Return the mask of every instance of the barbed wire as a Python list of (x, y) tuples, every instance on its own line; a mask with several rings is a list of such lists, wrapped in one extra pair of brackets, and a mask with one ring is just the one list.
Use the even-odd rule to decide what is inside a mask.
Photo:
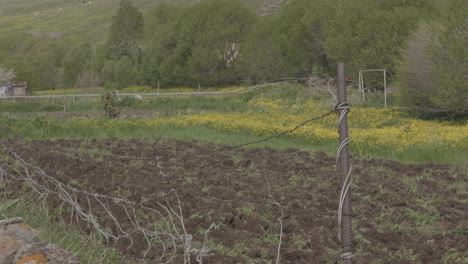
[[(205, 247), (208, 234), (218, 224), (214, 223), (204, 232), (202, 248), (195, 247), (192, 241), (194, 237), (186, 232), (180, 198), (175, 190), (171, 190), (167, 195), (173, 192), (177, 200), (176, 210), (168, 203), (152, 199), (139, 203), (123, 198), (89, 192), (67, 185), (48, 175), (40, 168), (26, 162), (10, 147), (4, 143), (0, 142), (6, 152), (5, 164), (0, 167), (0, 179), (3, 183), (5, 174), (15, 180), (28, 182), (33, 190), (39, 194), (39, 203), (42, 199), (42, 209), (47, 215), (46, 201), (49, 195), (55, 195), (62, 201), (59, 207), (60, 215), (62, 215), (62, 207), (66, 204), (70, 205), (72, 210), (69, 217), (71, 226), (74, 216), (78, 226), (84, 221), (88, 230), (94, 229), (99, 236), (103, 238), (108, 246), (113, 242), (113, 247), (122, 239), (129, 239), (127, 251), (134, 245), (133, 233), (140, 232), (144, 237), (148, 245), (146, 250), (143, 254), (143, 260), (147, 255), (156, 239), (163, 248), (159, 263), (171, 263), (175, 258), (178, 248), (182, 248), (184, 252), (184, 263), (190, 263), (190, 256), (194, 256), (197, 263), (202, 263), (203, 258), (214, 255), (217, 249)], [(151, 230), (143, 226), (137, 218), (139, 207), (160, 216), (166, 227), (166, 231)], [(268, 188), (269, 199), (263, 203), (279, 207), (282, 215), (277, 219), (280, 227), (276, 261), (280, 260), (280, 252), (283, 234), (283, 218), (285, 214), (280, 204), (271, 200), (272, 196)], [(108, 231), (109, 226), (103, 227), (99, 221), (99, 216), (96, 211), (93, 211), (92, 200), (103, 209), (106, 215), (110, 217), (115, 233)], [(121, 207), (125, 211), (127, 222), (130, 221), (133, 226), (129, 229), (121, 224), (122, 220), (118, 218), (109, 202)], [(106, 257), (107, 249), (92, 263), (99, 263)], [(93, 257), (94, 251), (90, 251), (85, 257), (89, 262)], [(171, 239), (172, 251), (166, 246), (167, 242), (164, 238)], [(160, 163), (158, 163), (161, 175), (167, 175)], [(154, 203), (158, 208), (145, 206), (149, 202)], [(79, 198), (86, 199), (80, 205)], [(62, 240), (67, 239), (68, 233)], [(88, 241), (92, 238), (90, 234)], [(66, 248), (70, 248), (71, 244)]]
[(318, 117), (315, 117), (311, 119), (309, 119), (303, 122), (292, 129), (285, 131), (282, 132), (278, 134), (259, 140), (236, 145), (233, 147), (242, 147), (246, 146), (260, 143), (268, 141), (272, 139), (278, 138), (284, 135), (289, 134), (300, 128), (305, 125), (313, 121), (321, 120), (322, 119), (336, 112), (336, 108)]
[[(11, 148), (1, 143), (7, 154), (6, 162), (0, 169), (1, 180), (5, 174), (13, 179), (28, 182), (33, 190), (43, 199), (43, 209), (47, 212), (45, 201), (50, 194), (54, 195), (62, 201), (60, 207), (64, 204), (71, 206), (70, 221), (75, 217), (78, 224), (82, 221), (90, 228), (96, 231), (98, 235), (105, 239), (107, 246), (112, 240), (116, 246), (120, 240), (127, 239), (130, 243), (127, 248), (127, 252), (133, 245), (134, 241), (133, 234), (138, 232), (142, 234), (147, 243), (147, 247), (143, 254), (144, 259), (156, 241), (160, 243), (163, 252), (160, 257), (160, 263), (168, 263), (175, 259), (178, 247), (184, 250), (184, 263), (190, 263), (190, 256), (195, 256), (197, 262), (202, 263), (202, 258), (212, 255), (215, 249), (205, 247), (205, 241), (200, 248), (193, 247), (193, 236), (187, 233), (184, 222), (181, 201), (175, 190), (170, 190), (175, 196), (177, 201), (176, 210), (166, 201), (154, 201), (155, 207), (146, 206), (142, 203), (137, 203), (124, 198), (115, 197), (81, 190), (63, 183), (48, 175), (41, 169), (25, 161)], [(320, 116), (306, 120), (292, 129), (280, 133), (260, 140), (240, 144), (233, 147), (241, 147), (264, 142), (291, 133), (309, 123), (313, 121), (320, 120), (340, 110), (339, 125), (350, 108), (347, 103), (337, 104), (334, 109)], [(152, 213), (161, 220), (166, 231), (152, 230), (140, 223), (136, 207)], [(338, 212), (338, 236), (341, 243), (341, 223), (344, 197), (346, 197), (352, 181), (350, 180), (351, 168), (341, 190)], [(95, 155), (117, 159), (155, 160), (162, 176), (167, 176), (163, 171), (159, 156), (151, 157), (136, 157), (97, 153), (86, 153), (90, 155)], [(108, 231), (104, 228), (93, 210), (93, 203), (103, 209), (113, 225), (113, 231)], [(283, 234), (282, 220), (284, 216), (284, 210), (280, 204), (269, 199), (270, 204), (278, 206), (281, 210), (281, 216), (277, 219), (280, 224), (280, 235), (276, 263), (279, 263), (282, 238)], [(118, 218), (109, 202), (125, 211), (126, 221), (131, 223), (130, 228), (121, 224), (122, 220)], [(352, 259), (355, 253), (345, 252), (339, 255), (340, 259)], [(347, 137), (340, 145), (337, 152), (338, 156), (346, 145), (350, 143)], [(216, 198), (199, 195), (199, 197), (218, 200), (222, 203), (235, 202), (232, 200), (220, 200)], [(204, 234), (204, 241), (206, 240), (208, 234), (214, 227), (214, 222)], [(78, 199), (85, 197), (87, 204), (83, 205)], [(264, 201), (242, 201), (247, 202), (264, 203)], [(171, 246), (166, 246), (168, 238)], [(77, 152), (66, 150), (77, 155)], [(269, 190), (269, 198), (273, 198)], [(92, 252), (88, 258), (92, 258)], [(325, 212), (328, 214), (336, 212)], [(11, 161), (15, 162), (11, 166)]]
[[(342, 183), (342, 186), (340, 194), (337, 219), (338, 225), (338, 238), (341, 244), (342, 242), (342, 234), (343, 230), (342, 226), (343, 214), (344, 202), (347, 196), (352, 183), (351, 177), (352, 167), (353, 166), (349, 166), (349, 170), (345, 179)], [(338, 129), (345, 118), (350, 110), (350, 106), (348, 102), (342, 102), (336, 105), (336, 109), (339, 113), (339, 119), (337, 125)], [(338, 148), (337, 152), (337, 156), (336, 160), (335, 167), (337, 167), (341, 154), (345, 147), (349, 145), (350, 141), (349, 136), (342, 140)], [(351, 260), (355, 258), (355, 253), (353, 249), (351, 251), (343, 252), (338, 255), (337, 263), (341, 260)]]
[[(284, 78), (257, 81), (249, 80), (241, 80), (245, 83), (258, 83), (254, 85), (229, 91), (211, 91), (205, 92), (201, 91), (189, 92), (163, 92), (154, 92), (148, 93), (144, 92), (122, 93), (118, 93), (117, 96), (134, 96), (138, 95), (151, 96), (159, 96), (163, 97), (172, 96), (185, 96), (214, 95), (218, 96), (223, 95), (230, 95), (249, 90), (280, 84), (303, 81), (310, 79), (307, 77), (290, 77)], [(64, 101), (69, 100), (73, 100), (77, 97), (87, 97), (85, 98), (102, 97), (101, 93), (94, 94), (62, 94), (42, 95), (12, 96), (0, 97), (0, 101), (6, 101), (10, 99), (16, 100), (19, 99), (39, 99), (62, 100)]]
[[(152, 158), (148, 157), (139, 157), (114, 155), (110, 154), (98, 153), (91, 153), (84, 151), (77, 151), (61, 148), (61, 150), (56, 153), (61, 153), (63, 152), (73, 154), (88, 154), (92, 156), (96, 156), (105, 157), (116, 160), (123, 159), (137, 160), (152, 161), (156, 161), (155, 165), (159, 171), (155, 172), (166, 178), (171, 174), (164, 170), (161, 162), (162, 156), (156, 156)], [(254, 200), (238, 199), (235, 200), (231, 199), (220, 199), (212, 196), (200, 194), (195, 192), (190, 194), (201, 199), (206, 199), (221, 204), (233, 203), (246, 204), (255, 204), (262, 205), (270, 203), (272, 201), (269, 199), (258, 199)], [(329, 211), (324, 211), (315, 209), (311, 207), (312, 208), (296, 209), (287, 209), (287, 212), (292, 213), (295, 215), (306, 215), (311, 213), (311, 211), (316, 214), (325, 215), (335, 215), (337, 212), (337, 210)], [(295, 201), (302, 202), (309, 201), (309, 199), (294, 198)], [(200, 209), (211, 209), (208, 207), (197, 207)], [(146, 201), (153, 200), (150, 199)]]
[[(199, 259), (210, 254), (215, 250), (211, 248), (201, 249), (194, 247), (192, 235), (188, 234), (185, 227), (181, 203), (176, 191), (172, 189), (177, 201), (177, 211), (166, 201), (155, 201), (156, 207), (152, 207), (123, 198), (94, 193), (78, 189), (63, 183), (45, 173), (43, 170), (30, 164), (24, 160), (14, 151), (4, 144), (0, 143), (6, 152), (5, 162), (0, 167), (0, 173), (2, 181), (5, 175), (15, 180), (28, 182), (30, 186), (43, 200), (43, 209), (47, 212), (45, 201), (49, 195), (54, 195), (62, 202), (59, 208), (60, 212), (64, 204), (68, 204), (72, 209), (69, 217), (72, 222), (74, 214), (78, 224), (83, 221), (103, 238), (108, 246), (112, 240), (115, 247), (121, 239), (129, 240), (127, 251), (134, 245), (134, 239), (132, 235), (136, 233), (141, 233), (146, 241), (147, 246), (143, 254), (144, 260), (154, 244), (155, 239), (162, 247), (162, 253), (159, 259), (160, 263), (169, 263), (175, 258), (178, 247), (184, 250), (184, 263), (190, 263), (190, 256), (194, 256)], [(165, 230), (150, 229), (139, 219), (137, 210), (144, 210), (147, 214), (158, 220)], [(101, 208), (110, 219), (108, 222), (112, 223), (111, 231), (108, 231), (109, 227), (103, 227), (97, 210), (93, 210), (93, 206)], [(115, 215), (118, 207), (126, 213), (124, 217)], [(167, 245), (168, 238), (173, 249), (169, 255)], [(124, 227), (123, 222), (131, 224)], [(80, 198), (86, 201), (79, 203)]]

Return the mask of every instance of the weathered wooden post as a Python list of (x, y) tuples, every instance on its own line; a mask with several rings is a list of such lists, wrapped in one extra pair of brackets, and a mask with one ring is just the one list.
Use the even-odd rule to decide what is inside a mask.
[(351, 200), (350, 196), (351, 192), (351, 170), (349, 160), (349, 142), (347, 118), (347, 114), (349, 111), (349, 105), (347, 101), (346, 92), (345, 67), (343, 63), (339, 63), (337, 71), (338, 91), (338, 102), (337, 109), (339, 112), (339, 133), (340, 145), (338, 150), (340, 157), (340, 162), (342, 185), (338, 214), (339, 236), (343, 251), (339, 258), (344, 260), (346, 264), (350, 264), (353, 262), (354, 254), (352, 231), (352, 222), (351, 224), (352, 217)]

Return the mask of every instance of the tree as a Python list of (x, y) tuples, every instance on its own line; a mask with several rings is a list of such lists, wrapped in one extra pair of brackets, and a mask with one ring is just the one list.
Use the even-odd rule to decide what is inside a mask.
[[(177, 19), (183, 8), (167, 4), (159, 4), (153, 9), (149, 10), (146, 15), (145, 22), (144, 38), (146, 42), (144, 41), (142, 63), (140, 73), (140, 77), (143, 82), (150, 85), (155, 86), (160, 82), (165, 82), (163, 81), (160, 73), (161, 63), (176, 46), (177, 30)], [(174, 83), (174, 79), (170, 77), (165, 83)], [(164, 76), (168, 78), (169, 74)]]
[(2, 86), (7, 85), (11, 83), (11, 81), (15, 79), (16, 75), (15, 71), (13, 69), (9, 69), (9, 70), (2, 67), (0, 67), (0, 86)]
[(167, 24), (171, 23), (181, 9), (181, 7), (166, 3), (160, 3), (154, 8), (149, 10), (145, 13), (144, 22), (143, 39), (148, 41), (152, 41), (160, 32)]
[(138, 43), (143, 31), (143, 17), (140, 11), (134, 6), (133, 6), (129, 0), (121, 0), (118, 12), (113, 18), (108, 39), (107, 40), (107, 45), (110, 51), (110, 59), (117, 60), (125, 56), (131, 59), (135, 65), (140, 65), (141, 53)]
[(407, 40), (401, 52), (402, 58), (398, 66), (397, 76), (398, 78), (399, 95), (402, 105), (407, 107), (412, 113), (423, 113), (422, 109), (429, 109), (433, 108), (428, 95), (432, 93), (433, 89), (433, 82), (432, 78), (433, 74), (433, 69), (428, 52), (429, 39), (430, 39), (432, 32), (432, 26), (428, 24), (422, 24)]
[(454, 0), (451, 5), (443, 21), (441, 26), (434, 31), (436, 35), (431, 45), (429, 51), (434, 71), (434, 85), (433, 92), (430, 98), (431, 102), (439, 109), (456, 116), (466, 116), (468, 113), (468, 15), (468, 7), (465, 0)]
[(218, 0), (220, 1), (210, 0), (186, 8), (179, 13), (176, 18), (161, 31), (151, 44), (151, 53), (145, 55), (152, 58), (146, 61), (152, 65), (144, 67), (148, 69), (156, 69), (158, 78), (164, 83), (180, 85), (192, 85), (198, 83), (206, 85), (215, 85), (233, 83), (237, 78), (237, 63), (241, 53), (241, 48), (245, 37), (255, 19), (253, 12), (245, 7), (238, 1)]
[(468, 9), (462, 0), (454, 0), (448, 7), (443, 9), (443, 19), (421, 25), (414, 35), (408, 40), (402, 52), (402, 59), (399, 66), (398, 77), (400, 85), (399, 89), (403, 105), (415, 114), (426, 117), (457, 116), (466, 116), (467, 112), (468, 76), (468, 33), (468, 19), (466, 15)]
[(113, 89), (121, 89), (130, 86), (136, 82), (136, 77), (137, 71), (135, 67), (133, 66), (132, 61), (129, 57), (123, 57), (118, 60), (109, 60), (105, 62), (101, 75), (103, 79), (105, 87)]
[(315, 69), (323, 68), (327, 68), (327, 59), (323, 48), (322, 29), (322, 19), (326, 13), (324, 1), (308, 0), (295, 0), (291, 2), (275, 16), (262, 18), (254, 27), (246, 42), (243, 57), (243, 63), (245, 72), (247, 77), (254, 80), (276, 79), (284, 77), (298, 77), (313, 72), (318, 75)]
[[(248, 8), (244, 6), (238, 1), (224, 1), (207, 1), (194, 8), (190, 15), (190, 17), (181, 29), (181, 35), (179, 35), (181, 47), (191, 49), (191, 54), (188, 58), (187, 65), (187, 69), (191, 74), (190, 78), (194, 82), (200, 82), (206, 85), (214, 85), (235, 83), (237, 76), (237, 70), (236, 68), (238, 60), (241, 55), (241, 50), (245, 37), (249, 31), (255, 19), (254, 15)], [(191, 34), (195, 34), (196, 38), (186, 38)]]
[(101, 77), (105, 86), (118, 89), (123, 88), (136, 82), (136, 71), (141, 67), (141, 49), (138, 43), (143, 31), (143, 17), (140, 11), (127, 0), (120, 0), (119, 9), (117, 15), (113, 17), (108, 38), (104, 46), (98, 48), (96, 55), (93, 59), (92, 63), (93, 67), (96, 71), (101, 73)]
[(68, 47), (64, 40), (38, 37), (23, 33), (5, 35), (0, 38), (0, 64), (5, 67), (15, 69), (18, 80), (27, 81), (29, 90), (45, 90), (55, 88), (58, 82), (58, 73)]
[(61, 75), (61, 79), (62, 83), (65, 87), (69, 88), (74, 86), (78, 77), (82, 72), (90, 67), (90, 62), (92, 54), (92, 49), (90, 44), (86, 43), (87, 44), (82, 44), (72, 48), (68, 51), (62, 63)]
[(379, 0), (351, 0), (347, 1), (337, 1), (333, 16), (325, 25), (324, 32), (326, 41), (325, 48), (327, 54), (333, 65), (339, 62), (344, 62), (347, 66), (347, 72), (351, 75), (357, 76), (358, 70), (367, 69), (386, 69), (391, 79), (394, 74), (396, 63), (399, 58), (401, 48), (404, 42), (411, 33), (417, 26), (419, 21), (427, 15), (429, 8), (426, 1), (422, 0), (397, 0), (393, 1)]

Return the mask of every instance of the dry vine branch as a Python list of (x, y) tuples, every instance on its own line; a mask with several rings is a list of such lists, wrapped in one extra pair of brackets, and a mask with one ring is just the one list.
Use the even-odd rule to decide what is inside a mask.
[[(5, 160), (0, 166), (0, 171), (2, 182), (5, 176), (17, 181), (27, 182), (40, 197), (38, 201), (42, 204), (42, 208), (47, 214), (46, 200), (52, 196), (59, 199), (61, 204), (58, 210), (62, 211), (62, 207), (69, 206), (70, 210), (69, 220), (71, 225), (74, 221), (79, 224), (84, 221), (87, 227), (95, 232), (106, 241), (108, 247), (112, 241), (115, 247), (121, 239), (129, 239), (128, 251), (134, 244), (132, 233), (141, 233), (146, 241), (147, 248), (143, 255), (144, 259), (153, 246), (154, 240), (158, 241), (162, 248), (162, 254), (160, 258), (160, 263), (170, 263), (176, 256), (177, 248), (183, 248), (185, 253), (184, 259), (186, 263), (190, 263), (190, 255), (204, 255), (213, 249), (192, 249), (192, 236), (186, 232), (182, 210), (182, 204), (177, 193), (173, 190), (177, 200), (178, 213), (167, 203), (166, 207), (160, 202), (155, 203), (156, 207), (146, 206), (142, 203), (136, 203), (125, 198), (116, 197), (94, 193), (78, 189), (63, 183), (46, 173), (41, 169), (30, 164), (24, 160), (15, 152), (3, 143), (0, 144), (5, 152)], [(136, 210), (144, 210), (145, 214), (151, 214), (165, 224), (167, 230), (153, 230), (141, 224)], [(102, 225), (101, 218), (96, 215), (97, 212), (103, 213), (111, 220), (107, 221), (114, 227), (109, 231)], [(117, 217), (113, 208), (122, 208), (125, 212), (127, 220)], [(172, 246), (172, 253), (168, 253), (164, 239), (170, 239)], [(107, 249), (97, 258), (102, 259), (106, 257)], [(90, 252), (88, 258), (93, 259), (93, 252)], [(158, 162), (158, 167), (162, 170), (162, 165)], [(184, 230), (182, 234), (177, 230)], [(63, 240), (67, 239), (66, 235)]]

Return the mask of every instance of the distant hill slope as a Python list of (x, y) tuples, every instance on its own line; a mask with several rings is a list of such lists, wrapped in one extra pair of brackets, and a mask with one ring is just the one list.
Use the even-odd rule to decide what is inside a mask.
[[(64, 38), (71, 41), (87, 41), (94, 45), (103, 42), (107, 34), (107, 30), (111, 22), (111, 18), (117, 11), (120, 0), (0, 0), (0, 35), (18, 32), (26, 32), (40, 36)], [(280, 7), (289, 0), (240, 0), (260, 14), (271, 14), (280, 8)], [(184, 5), (200, 2), (200, 0), (133, 0), (133, 3), (137, 6), (144, 12), (163, 2)]]

